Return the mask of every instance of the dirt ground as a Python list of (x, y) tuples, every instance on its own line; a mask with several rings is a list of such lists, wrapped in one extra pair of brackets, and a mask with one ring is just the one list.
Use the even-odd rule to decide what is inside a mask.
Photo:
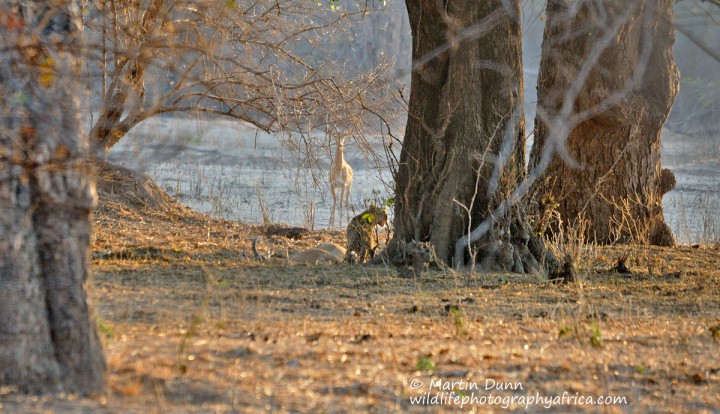
[[(89, 287), (108, 364), (108, 395), (87, 399), (69, 395), (30, 397), (16, 394), (10, 387), (0, 387), (0, 412), (164, 413), (289, 412), (462, 412), (720, 413), (720, 249), (716, 246), (681, 247), (672, 249), (626, 246), (588, 248), (579, 266), (580, 282), (568, 285), (549, 284), (540, 275), (466, 274), (436, 268), (416, 279), (401, 278), (390, 266), (292, 265), (284, 258), (290, 252), (328, 241), (344, 242), (341, 231), (308, 233), (300, 240), (262, 236), (259, 249), (273, 257), (263, 262), (256, 261), (249, 246), (265, 229), (232, 222), (216, 221), (180, 208), (141, 209), (106, 192), (95, 218), (92, 258), (94, 277)], [(630, 276), (608, 270), (626, 253)], [(585, 398), (620, 397), (617, 404), (594, 405)]]

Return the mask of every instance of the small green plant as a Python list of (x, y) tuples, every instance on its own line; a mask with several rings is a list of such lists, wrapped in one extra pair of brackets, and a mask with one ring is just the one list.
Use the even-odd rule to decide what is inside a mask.
[(464, 336), (468, 334), (464, 328), (464, 324), (462, 316), (462, 312), (456, 307), (451, 307), (449, 311), (451, 316), (453, 317), (453, 321), (455, 328), (455, 336)]
[(116, 338), (116, 333), (113, 327), (108, 323), (103, 320), (98, 318), (96, 322), (97, 329), (100, 335), (107, 340), (112, 340)]
[(366, 207), (375, 206), (389, 208), (393, 207), (395, 203), (395, 198), (382, 195), (380, 191), (376, 189), (373, 189), (369, 197), (367, 197), (363, 200)]
[(183, 354), (188, 352), (189, 347), (188, 342), (191, 339), (197, 336), (200, 325), (205, 322), (204, 316), (199, 313), (193, 316), (193, 320), (185, 333), (182, 338), (179, 345), (179, 353)]
[(188, 368), (186, 362), (188, 357), (190, 346), (190, 340), (197, 336), (201, 324), (204, 323), (205, 319), (200, 312), (194, 315), (193, 320), (190, 326), (182, 337), (178, 349), (178, 370), (183, 374), (187, 372)]
[(597, 322), (593, 322), (591, 326), (591, 335), (590, 342), (592, 346), (598, 348), (602, 348), (603, 346), (601, 338), (601, 334), (598, 323)]
[(643, 364), (641, 364), (636, 367), (636, 370), (639, 374), (644, 375), (646, 370), (646, 369)]
[(573, 331), (572, 327), (568, 326), (563, 326), (565, 327), (561, 327), (558, 332), (558, 337), (562, 337), (569, 334)]
[[(199, 335), (202, 325), (207, 322), (208, 308), (212, 299), (215, 298), (219, 287), (226, 287), (230, 282), (227, 280), (220, 280), (211, 272), (203, 266), (202, 270), (205, 277), (206, 287), (207, 291), (199, 307), (191, 316), (191, 321), (189, 326), (186, 331), (182, 336), (178, 348), (178, 370), (183, 374), (187, 372), (188, 368), (186, 361), (192, 360), (190, 355), (191, 340)], [(214, 324), (217, 329), (223, 329), (226, 321), (222, 318)]]
[(434, 371), (436, 367), (434, 363), (431, 358), (426, 356), (419, 359), (416, 365), (416, 369), (419, 371)]

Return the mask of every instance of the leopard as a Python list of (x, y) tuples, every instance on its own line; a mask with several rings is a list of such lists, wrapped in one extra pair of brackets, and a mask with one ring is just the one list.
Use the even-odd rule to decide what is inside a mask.
[(347, 241), (348, 245), (347, 249), (346, 262), (362, 264), (369, 258), (374, 257), (375, 251), (378, 245), (377, 237), (374, 237), (373, 230), (376, 225), (383, 226), (387, 226), (387, 213), (384, 208), (372, 205), (368, 209), (355, 216), (350, 222), (347, 227)]

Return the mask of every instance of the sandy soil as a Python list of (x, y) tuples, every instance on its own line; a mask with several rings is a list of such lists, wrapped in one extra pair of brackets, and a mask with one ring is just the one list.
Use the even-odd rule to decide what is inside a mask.
[[(251, 240), (263, 234), (264, 228), (210, 218), (179, 208), (150, 211), (136, 208), (128, 199), (110, 198), (107, 193), (95, 219), (93, 246), (94, 279), (89, 286), (108, 363), (108, 394), (90, 399), (64, 395), (26, 397), (0, 386), (0, 412), (166, 413), (247, 412), (455, 412), (466, 397), (463, 411), (474, 412), (720, 413), (720, 251), (717, 244), (667, 249), (632, 246), (585, 247), (579, 266), (580, 283), (562, 286), (547, 283), (541, 275), (467, 274), (436, 268), (416, 279), (400, 278), (392, 267), (290, 265), (284, 257), (290, 252), (327, 241), (344, 241), (341, 232), (313, 232), (298, 240), (262, 236), (261, 251), (274, 251), (269, 261), (256, 262), (250, 249)], [(608, 405), (580, 404), (580, 397), (624, 397), (624, 402)], [(631, 276), (611, 272), (617, 258), (628, 253)], [(526, 406), (529, 397), (550, 399)]]

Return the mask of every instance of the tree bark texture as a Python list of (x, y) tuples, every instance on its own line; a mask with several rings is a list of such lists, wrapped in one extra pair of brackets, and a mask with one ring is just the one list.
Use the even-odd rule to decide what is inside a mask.
[(411, 25), (413, 48), (413, 68), (408, 119), (396, 181), (395, 236), (390, 251), (403, 241), (430, 241), (441, 261), (451, 265), (457, 244), (476, 226), (488, 219), (492, 227), (468, 251), (477, 251), (477, 260), (488, 269), (531, 271), (539, 269), (539, 262), (527, 251), (528, 235), (522, 211), (514, 209), (492, 216), (502, 201), (507, 200), (524, 176), (524, 132), (520, 13), (518, 2), (494, 1), (475, 2), (454, 0), (443, 2), (425, 0), (406, 2)]
[[(532, 194), (540, 209), (557, 208), (564, 226), (573, 225), (579, 217), (591, 221), (587, 236), (601, 243), (628, 242), (674, 245), (673, 235), (663, 219), (662, 196), (668, 188), (662, 185), (660, 151), (661, 131), (678, 90), (678, 74), (672, 53), (674, 38), (674, 20), (671, 0), (614, 0), (601, 2), (589, 1), (550, 0), (547, 4), (545, 29), (538, 85), (538, 114), (535, 125), (535, 141), (530, 158), (530, 169), (544, 164), (543, 154), (551, 150), (567, 151), (566, 156), (552, 155), (542, 180), (536, 181)], [(554, 223), (551, 229), (558, 230), (559, 223)], [(566, 147), (561, 144), (567, 134)]]
[[(148, 116), (145, 106), (145, 67), (147, 59), (146, 52), (134, 58), (128, 58), (132, 53), (120, 53), (121, 45), (113, 43), (115, 59), (111, 76), (112, 81), (108, 89), (102, 91), (105, 98), (100, 109), (98, 119), (89, 132), (89, 141), (94, 155), (102, 158), (136, 125)], [(147, 4), (147, 9), (141, 12), (138, 3), (136, 7), (130, 2), (124, 4), (123, 9), (136, 13), (139, 17), (135, 27), (126, 30), (135, 29), (134, 38), (125, 47), (130, 50), (134, 47), (140, 49), (140, 45), (148, 41), (158, 30), (158, 24), (156, 20), (163, 4), (163, 0), (153, 0)], [(118, 31), (122, 30), (118, 25), (117, 16), (113, 16), (111, 29), (115, 40), (118, 36)], [(118, 13), (115, 7), (111, 7), (112, 13)], [(106, 68), (102, 67), (104, 77)]]
[(70, 1), (1, 1), (0, 29), (5, 34), (0, 42), (0, 184), (0, 384), (13, 385), (26, 392), (66, 391), (87, 394), (104, 390), (104, 360), (89, 309), (85, 287), (89, 274), (87, 255), (90, 232), (90, 214), (96, 202), (94, 183), (88, 162), (89, 146), (80, 129), (78, 102), (81, 48), (78, 3)]

